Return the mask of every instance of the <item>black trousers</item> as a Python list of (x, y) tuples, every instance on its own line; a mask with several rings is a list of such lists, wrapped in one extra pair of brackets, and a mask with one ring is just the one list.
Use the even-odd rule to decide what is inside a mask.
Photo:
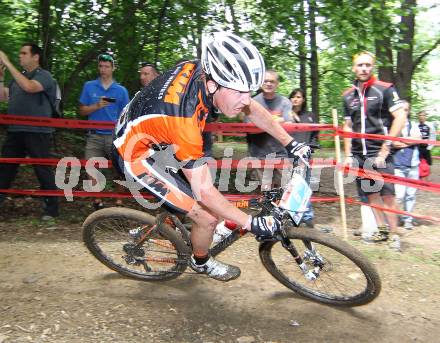
[[(50, 152), (51, 134), (45, 133), (17, 132), (8, 132), (7, 136), (2, 148), (2, 158), (23, 158), (27, 156), (34, 158), (50, 158)], [(57, 190), (53, 168), (49, 166), (38, 165), (34, 165), (34, 170), (40, 184), (41, 190)], [(0, 164), (0, 189), (9, 189), (17, 174), (19, 164)], [(44, 207), (45, 213), (54, 216), (58, 215), (58, 197), (46, 197), (44, 200)]]

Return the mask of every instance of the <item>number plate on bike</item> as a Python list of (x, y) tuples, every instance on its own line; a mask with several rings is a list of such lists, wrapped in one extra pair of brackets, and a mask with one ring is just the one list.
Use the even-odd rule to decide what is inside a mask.
[(295, 224), (299, 225), (305, 211), (306, 211), (308, 202), (309, 202), (312, 192), (309, 186), (302, 176), (298, 174), (293, 174), (292, 178), (286, 187), (283, 195), (279, 205), (283, 209), (288, 210), (291, 217)]

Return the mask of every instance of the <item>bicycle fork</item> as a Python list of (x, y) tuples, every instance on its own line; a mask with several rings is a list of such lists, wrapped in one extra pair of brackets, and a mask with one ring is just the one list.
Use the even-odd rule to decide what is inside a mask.
[[(311, 270), (304, 261), (304, 260), (300, 255), (298, 251), (287, 236), (283, 231), (281, 242), (282, 246), (290, 253), (295, 260), (302, 272), (305, 278), (310, 281), (315, 281), (319, 276), (320, 270), (320, 266), (316, 266)], [(313, 248), (310, 242), (304, 242), (307, 249), (305, 256), (310, 258), (313, 253)]]

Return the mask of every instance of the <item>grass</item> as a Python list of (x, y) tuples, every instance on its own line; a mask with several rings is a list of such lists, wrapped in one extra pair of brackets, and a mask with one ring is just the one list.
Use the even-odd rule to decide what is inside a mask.
[(414, 264), (421, 263), (427, 264), (435, 266), (440, 266), (440, 252), (434, 252), (428, 256), (423, 247), (413, 247), (409, 250), (406, 250), (402, 253), (397, 253), (390, 250), (385, 243), (377, 246), (364, 244), (360, 241), (350, 241), (350, 243), (358, 249), (370, 260), (378, 263), (382, 260), (390, 261), (389, 260), (406, 262), (410, 264)]

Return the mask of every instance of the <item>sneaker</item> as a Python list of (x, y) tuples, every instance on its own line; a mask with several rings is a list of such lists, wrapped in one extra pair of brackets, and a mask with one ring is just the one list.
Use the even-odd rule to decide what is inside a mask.
[(404, 222), (403, 228), (407, 230), (412, 230), (414, 227), (412, 222), (408, 221)]
[(390, 230), (388, 225), (384, 225), (386, 226), (378, 226), (378, 232), (385, 238), (387, 238), (384, 240), (388, 240), (390, 234)]
[(198, 273), (206, 274), (210, 277), (216, 280), (223, 281), (229, 281), (237, 278), (240, 276), (241, 272), (239, 268), (235, 266), (229, 265), (216, 260), (211, 256), (206, 263), (202, 265), (197, 265), (195, 261), (193, 256), (191, 256), (190, 265), (192, 269)]
[(389, 245), (389, 248), (397, 252), (401, 252), (401, 246), (400, 237), (397, 235), (392, 235), (391, 237), (391, 241)]
[(363, 236), (362, 241), (365, 243), (379, 243), (384, 242), (388, 240), (388, 235), (381, 232), (375, 232), (373, 235), (364, 237)]

